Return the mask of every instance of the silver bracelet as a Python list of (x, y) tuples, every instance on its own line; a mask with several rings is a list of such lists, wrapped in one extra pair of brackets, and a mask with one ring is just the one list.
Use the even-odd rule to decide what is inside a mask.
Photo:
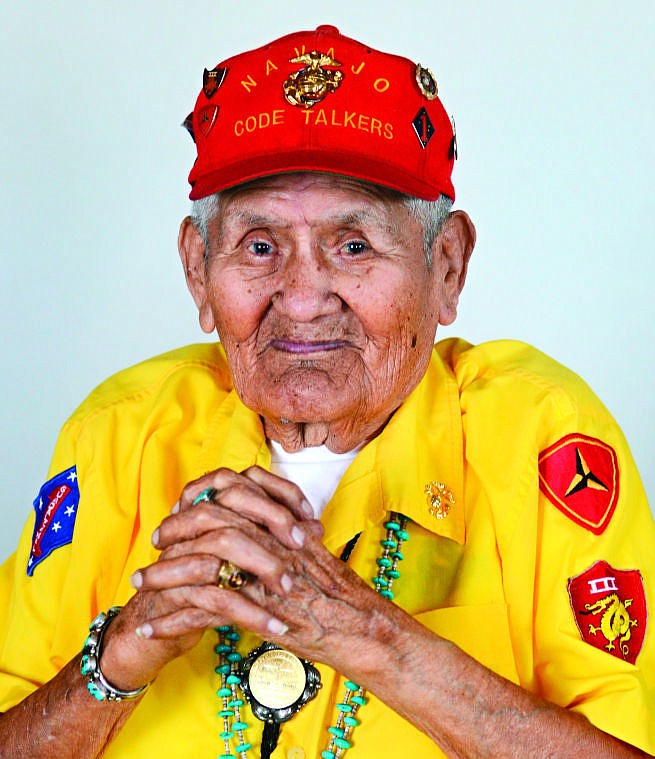
[(108, 611), (99, 613), (89, 627), (89, 634), (83, 646), (80, 667), (81, 674), (87, 678), (87, 688), (90, 694), (98, 701), (116, 701), (137, 699), (148, 687), (148, 683), (134, 690), (126, 691), (118, 689), (106, 680), (100, 668), (100, 660), (103, 648), (103, 638), (109, 624), (112, 620), (121, 610), (122, 606), (113, 606)]

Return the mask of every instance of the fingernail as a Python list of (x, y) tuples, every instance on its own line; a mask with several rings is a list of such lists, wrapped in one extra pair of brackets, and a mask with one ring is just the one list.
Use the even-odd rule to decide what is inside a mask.
[(146, 624), (141, 625), (136, 629), (136, 633), (137, 637), (142, 638), (151, 638), (153, 634), (153, 627), (148, 623), (144, 623)]
[(132, 575), (130, 579), (131, 584), (135, 589), (139, 589), (143, 584), (143, 580), (141, 572), (137, 570)]
[(288, 630), (288, 626), (279, 620), (275, 618), (270, 618), (268, 622), (267, 627), (268, 632), (274, 635), (281, 635), (285, 634)]
[(178, 500), (174, 505), (171, 510), (171, 514), (175, 514), (179, 512), (180, 508), (180, 503)]
[(157, 546), (159, 542), (159, 528), (156, 528), (152, 535), (152, 545)]
[(293, 582), (291, 578), (286, 574), (281, 577), (280, 581), (282, 588), (287, 594), (293, 586)]
[(301, 529), (296, 525), (294, 525), (291, 530), (291, 536), (295, 543), (300, 547), (304, 546), (305, 540), (305, 534), (302, 529)]
[(316, 536), (320, 538), (324, 535), (324, 527), (320, 521), (314, 519), (306, 523), (307, 528)]
[(310, 518), (314, 518), (315, 514), (314, 510), (311, 504), (304, 498), (301, 504), (301, 509), (306, 517)]

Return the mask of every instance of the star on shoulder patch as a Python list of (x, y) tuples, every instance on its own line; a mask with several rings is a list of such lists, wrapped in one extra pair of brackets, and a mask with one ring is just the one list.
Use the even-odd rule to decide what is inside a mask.
[(70, 543), (72, 539), (80, 496), (78, 488), (76, 467), (74, 466), (54, 476), (43, 485), (33, 503), (36, 514), (36, 520), (33, 534), (31, 550), (27, 566), (27, 575), (31, 577), (36, 567), (56, 549)]
[(538, 461), (540, 489), (557, 508), (574, 522), (598, 536), (605, 530), (611, 519), (617, 504), (619, 493), (619, 472), (617, 456), (613, 448), (600, 440), (578, 433), (566, 435), (541, 453)]
[(614, 656), (634, 664), (643, 646), (647, 622), (647, 608), (642, 576), (638, 570), (617, 570), (605, 561), (597, 561), (583, 573), (569, 579), (567, 586), (572, 610), (582, 639), (589, 644)]

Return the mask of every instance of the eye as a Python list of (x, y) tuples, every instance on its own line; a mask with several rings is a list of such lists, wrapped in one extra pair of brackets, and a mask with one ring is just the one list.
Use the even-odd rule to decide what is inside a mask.
[(366, 253), (370, 251), (370, 247), (366, 241), (356, 239), (346, 242), (340, 249), (340, 251), (349, 256), (356, 257)]
[(247, 249), (257, 257), (262, 257), (270, 255), (273, 251), (273, 247), (270, 243), (263, 241), (259, 240), (255, 240), (248, 244)]

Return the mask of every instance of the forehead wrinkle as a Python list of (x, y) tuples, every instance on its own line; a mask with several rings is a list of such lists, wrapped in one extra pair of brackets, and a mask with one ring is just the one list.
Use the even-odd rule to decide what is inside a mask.
[(403, 226), (397, 214), (387, 213), (388, 207), (386, 204), (381, 208), (373, 206), (357, 210), (353, 210), (342, 213), (336, 213), (326, 220), (338, 227), (355, 230), (360, 229), (365, 233), (367, 228), (374, 227), (373, 241), (376, 237), (375, 232), (383, 236), (387, 240), (386, 244), (394, 246), (402, 245), (404, 240)]
[[(396, 216), (386, 213), (386, 205), (382, 209), (368, 203), (366, 207), (338, 210), (326, 216), (322, 216), (314, 220), (306, 219), (309, 228), (319, 228), (323, 226), (330, 226), (338, 228), (352, 228), (373, 227), (380, 232), (387, 235), (397, 243), (402, 239), (402, 229)], [(226, 227), (234, 225), (238, 227), (274, 227), (280, 229), (290, 229), (295, 225), (295, 221), (285, 214), (278, 214), (274, 210), (270, 213), (263, 213), (258, 210), (246, 208), (226, 208), (224, 212), (223, 221)]]
[[(348, 227), (355, 226), (374, 225), (391, 232), (394, 226), (385, 220), (382, 214), (365, 210), (360, 211), (348, 211), (344, 213), (335, 213), (325, 218), (320, 218), (309, 222), (309, 226), (313, 227), (328, 224), (336, 226), (344, 226)], [(287, 216), (274, 214), (269, 215), (242, 209), (232, 209), (225, 212), (226, 221), (235, 221), (246, 226), (265, 226), (272, 225), (284, 227), (290, 227), (293, 223)]]
[(270, 216), (247, 210), (232, 209), (226, 213), (226, 220), (229, 221), (233, 220), (245, 226), (267, 226), (272, 225), (286, 227), (291, 226), (291, 222), (287, 219), (276, 215)]
[(343, 214), (336, 214), (328, 218), (328, 221), (338, 226), (351, 227), (359, 227), (373, 225), (385, 232), (394, 236), (397, 230), (397, 225), (392, 223), (382, 214), (376, 211), (372, 211), (368, 210), (350, 211)]

